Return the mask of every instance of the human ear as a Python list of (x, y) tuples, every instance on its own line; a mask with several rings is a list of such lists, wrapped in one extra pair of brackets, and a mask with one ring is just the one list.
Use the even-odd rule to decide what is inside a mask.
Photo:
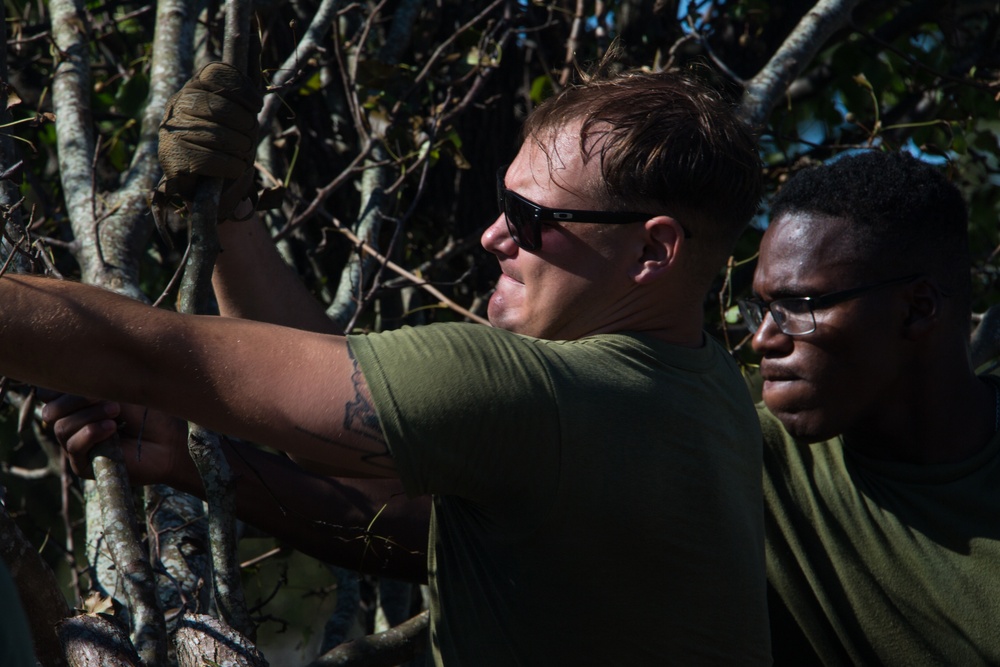
[(684, 230), (678, 221), (668, 216), (657, 216), (644, 223), (642, 249), (632, 273), (633, 280), (639, 284), (648, 284), (663, 276), (676, 265), (679, 254), (685, 242)]
[(907, 338), (915, 340), (924, 337), (935, 328), (939, 319), (942, 295), (941, 291), (933, 280), (926, 278), (921, 278), (909, 286), (906, 293), (906, 316), (904, 320), (904, 332)]

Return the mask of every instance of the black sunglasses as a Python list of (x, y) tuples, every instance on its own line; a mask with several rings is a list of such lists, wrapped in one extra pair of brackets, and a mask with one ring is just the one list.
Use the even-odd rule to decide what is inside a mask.
[[(535, 203), (505, 187), (504, 180), (508, 165), (500, 167), (497, 173), (497, 202), (500, 213), (504, 215), (509, 232), (512, 238), (520, 248), (530, 251), (538, 251), (541, 247), (542, 223), (547, 221), (580, 222), (602, 224), (626, 224), (647, 221), (655, 215), (647, 213), (598, 211), (548, 208)], [(685, 229), (685, 237), (690, 239), (690, 233)]]

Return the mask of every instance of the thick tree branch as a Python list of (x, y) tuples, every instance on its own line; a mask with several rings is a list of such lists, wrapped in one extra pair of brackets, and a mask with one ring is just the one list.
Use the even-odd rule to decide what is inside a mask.
[(55, 575), (33, 545), (25, 538), (4, 507), (0, 504), (0, 559), (6, 563), (18, 589), (31, 630), (36, 656), (44, 666), (49, 667), (65, 664), (60, 643), (55, 632), (56, 625), (71, 614)]
[(145, 486), (145, 504), (151, 556), (154, 563), (160, 563), (158, 589), (161, 605), (167, 615), (168, 629), (172, 619), (171, 610), (183, 609), (198, 612), (209, 610), (210, 598), (211, 565), (209, 541), (203, 501), (164, 485)]
[(128, 640), (127, 632), (115, 621), (100, 614), (83, 614), (67, 620), (59, 625), (58, 632), (71, 667), (91, 667), (96, 664), (105, 667), (150, 667), (149, 663), (144, 663), (135, 652)]
[[(202, 477), (208, 504), (209, 532), (213, 566), (215, 598), (223, 619), (244, 636), (254, 640), (256, 629), (246, 605), (236, 550), (235, 481), (231, 468), (222, 452), (218, 435), (192, 422), (189, 426), (189, 451)], [(216, 221), (218, 201), (222, 186), (222, 179), (212, 178), (201, 183), (192, 206), (189, 241), (190, 251), (185, 269), (179, 302), (179, 311), (194, 314), (209, 314), (212, 310), (213, 295), (211, 279), (219, 249)], [(226, 5), (225, 61), (246, 73), (250, 28), (250, 0), (231, 0)]]
[[(363, 173), (361, 183), (362, 209), (356, 228), (356, 235), (370, 247), (378, 248), (380, 231), (387, 207), (391, 205), (392, 199), (386, 196), (386, 187), (390, 177), (389, 168), (380, 164), (389, 156), (380, 142), (376, 141)], [(365, 289), (367, 269), (373, 265), (372, 261), (362, 253), (356, 253), (348, 263), (341, 275), (334, 300), (327, 310), (327, 315), (343, 329), (354, 319), (361, 304)]]
[(424, 611), (405, 622), (387, 631), (344, 643), (307, 665), (307, 667), (390, 667), (408, 662), (425, 649), (427, 640), (429, 620), (428, 612)]
[[(59, 54), (53, 85), (53, 94), (60, 167), (65, 200), (79, 251), (77, 256), (86, 282), (111, 287), (134, 296), (138, 293), (135, 281), (120, 273), (111, 278), (105, 268), (116, 265), (102, 254), (99, 226), (104, 211), (98, 210), (93, 165), (96, 147), (90, 110), (89, 29), (82, 3), (65, 0), (53, 0), (52, 5), (52, 32)], [(134, 624), (136, 646), (146, 665), (160, 665), (166, 662), (166, 630), (155, 592), (155, 579), (138, 535), (138, 523), (120, 451), (116, 441), (106, 443), (95, 450), (93, 467), (100, 492), (103, 517), (103, 538), (110, 547), (117, 573), (122, 576)], [(126, 229), (135, 225), (123, 224)]]
[(820, 0), (803, 18), (763, 69), (748, 82), (741, 106), (741, 114), (745, 122), (758, 133), (763, 128), (772, 109), (785, 94), (791, 84), (802, 72), (824, 45), (829, 37), (837, 30), (848, 24), (851, 12), (860, 0)]
[(203, 667), (207, 665), (225, 665), (231, 667), (266, 667), (268, 663), (252, 642), (212, 616), (188, 614), (183, 617), (177, 632), (177, 660), (179, 667)]
[(52, 37), (58, 52), (52, 91), (53, 107), (56, 118), (56, 130), (60, 175), (67, 209), (78, 244), (76, 255), (82, 266), (87, 263), (85, 258), (98, 256), (97, 219), (93, 163), (96, 148), (90, 105), (91, 83), (88, 45), (89, 30), (82, 0), (52, 0), (50, 7), (52, 18)]
[(124, 175), (122, 188), (107, 196), (109, 213), (99, 224), (100, 253), (88, 253), (90, 263), (85, 271), (91, 282), (138, 299), (145, 299), (138, 289), (140, 261), (152, 229), (147, 197), (162, 173), (157, 157), (159, 123), (167, 101), (190, 66), (190, 55), (183, 64), (181, 53), (190, 53), (193, 30), (185, 28), (194, 13), (190, 0), (166, 0), (158, 3), (151, 62), (150, 89), (141, 121), (140, 137), (129, 168)]
[(126, 593), (131, 607), (134, 644), (145, 665), (166, 665), (167, 653), (167, 636), (164, 618), (156, 592), (156, 582), (147, 552), (139, 534), (138, 517), (127, 480), (127, 472), (117, 436), (96, 446), (93, 463), (96, 482), (101, 500), (105, 537), (117, 569), (123, 579)]

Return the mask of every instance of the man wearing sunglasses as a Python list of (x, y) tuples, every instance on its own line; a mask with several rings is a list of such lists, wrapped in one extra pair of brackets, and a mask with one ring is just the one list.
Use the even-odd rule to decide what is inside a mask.
[(755, 351), (761, 355), (768, 571), (773, 651), (777, 665), (953, 665), (1000, 664), (1000, 532), (1000, 384), (995, 376), (976, 376), (969, 359), (970, 263), (966, 209), (959, 192), (937, 169), (905, 154), (870, 151), (794, 175), (772, 201), (772, 221), (762, 240), (751, 298), (741, 304)]
[[(630, 72), (568, 88), (529, 115), (520, 152), (497, 176), (499, 214), (481, 238), (499, 263), (501, 274), (487, 309), (492, 326), (442, 324), (343, 338), (290, 281), (259, 222), (230, 220), (219, 228), (224, 250), (215, 278), (222, 318), (193, 318), (151, 309), (77, 286), (17, 278), (0, 280), (0, 302), (7, 308), (0, 340), (0, 373), (52, 387), (150, 406), (288, 453), (338, 476), (396, 479), (415, 501), (376, 518), (373, 531), (397, 537), (409, 511), (411, 531), (427, 530), (428, 496), (433, 500), (426, 564), (431, 588), (431, 646), (436, 663), (449, 665), (692, 664), (766, 664), (770, 660), (765, 606), (759, 427), (751, 400), (730, 355), (702, 332), (703, 299), (759, 202), (761, 177), (756, 145), (727, 102), (702, 84), (679, 74)], [(345, 557), (345, 538), (328, 527), (369, 522), (380, 506), (378, 493), (360, 484), (313, 476), (231, 442), (242, 517), (314, 552), (357, 567), (374, 553), (359, 539)], [(79, 471), (87, 474), (86, 450), (113, 431), (124, 406), (102, 402), (83, 405), (66, 396), (46, 408)], [(201, 491), (183, 452), (184, 428), (152, 430), (148, 418), (140, 461), (125, 452), (134, 479)], [(58, 326), (9, 324), (56, 311)], [(54, 359), (51, 350), (73, 350), (73, 359)], [(291, 502), (314, 522), (282, 510)], [(293, 330), (236, 317), (295, 325)]]

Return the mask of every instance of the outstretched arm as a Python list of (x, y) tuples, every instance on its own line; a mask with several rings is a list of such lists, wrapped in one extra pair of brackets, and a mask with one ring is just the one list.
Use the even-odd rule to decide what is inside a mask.
[(366, 383), (343, 338), (233, 318), (184, 315), (150, 307), (94, 287), (29, 276), (0, 277), (0, 374), (62, 391), (149, 406), (239, 438), (269, 446), (324, 465), (344, 476), (394, 477), (393, 461), (377, 427), (373, 428), (375, 415)]
[[(307, 472), (284, 457), (241, 442), (223, 439), (223, 450), (234, 473), (238, 517), (299, 550), (341, 567), (417, 582), (426, 581), (426, 551), (430, 506), (430, 498), (407, 499), (398, 480), (376, 479), (337, 479)], [(165, 484), (204, 499), (205, 495), (199, 474), (186, 451), (187, 426), (182, 420), (142, 407), (106, 401), (96, 401), (73, 395), (51, 396), (42, 413), (44, 420), (53, 424), (54, 433), (67, 452), (74, 469), (83, 477), (91, 477), (90, 450), (117, 432), (132, 482), (139, 484)]]

